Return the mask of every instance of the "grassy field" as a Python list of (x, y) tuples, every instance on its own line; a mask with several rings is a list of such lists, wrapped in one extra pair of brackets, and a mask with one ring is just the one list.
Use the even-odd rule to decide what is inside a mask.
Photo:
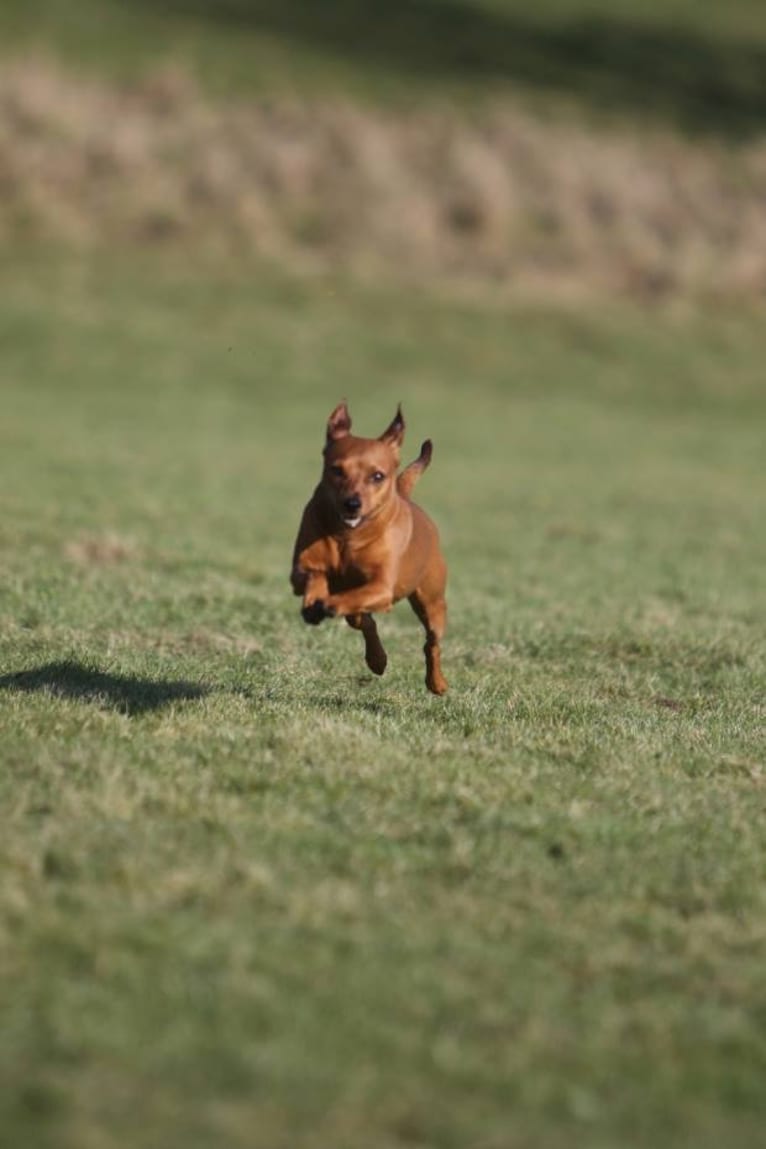
[[(0, 1130), (5, 1144), (74, 1149), (184, 1145), (257, 1149), (437, 1147), (760, 1145), (766, 1113), (766, 873), (764, 740), (764, 329), (761, 316), (701, 312), (492, 310), (395, 291), (127, 259), (87, 263), (45, 254), (6, 259), (0, 272), (3, 419), (0, 428), (0, 801)], [(382, 620), (390, 667), (382, 681), (365, 673), (359, 637), (340, 625), (305, 628), (286, 581), (295, 526), (317, 473), (325, 417), (345, 395), (361, 432), (381, 431), (402, 399), (411, 456), (430, 434), (436, 458), (418, 493), (440, 524), (451, 571), (446, 699), (425, 692), (419, 627), (404, 605)]]

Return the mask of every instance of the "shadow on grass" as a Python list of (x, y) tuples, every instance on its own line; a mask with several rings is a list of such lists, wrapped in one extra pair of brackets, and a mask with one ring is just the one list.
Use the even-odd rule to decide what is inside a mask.
[(439, 81), (511, 82), (535, 89), (559, 92), (596, 108), (613, 107), (667, 119), (694, 130), (742, 135), (762, 130), (766, 119), (766, 46), (733, 34), (727, 35), (644, 17), (639, 21), (619, 12), (578, 16), (577, 11), (556, 19), (537, 16), (532, 8), (519, 5), (503, 12), (463, 0), (392, 0), (384, 5), (363, 0), (220, 0), (161, 0), (160, 6), (202, 20), (263, 33), (390, 72), (431, 77)]
[(133, 717), (179, 702), (199, 699), (210, 693), (209, 688), (185, 681), (163, 681), (111, 674), (73, 662), (58, 662), (0, 677), (0, 689), (28, 693), (46, 693), (53, 696), (92, 704)]

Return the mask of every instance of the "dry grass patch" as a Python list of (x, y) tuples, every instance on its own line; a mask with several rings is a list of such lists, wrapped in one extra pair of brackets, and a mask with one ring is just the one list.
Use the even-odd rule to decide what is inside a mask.
[(506, 101), (467, 114), (444, 108), (394, 112), (358, 107), (335, 99), (315, 102), (214, 102), (182, 71), (166, 71), (139, 85), (118, 87), (74, 77), (45, 61), (11, 63), (0, 76), (0, 237), (41, 236), (83, 245), (164, 243), (250, 254), (302, 266), (341, 266), (359, 272), (386, 273), (451, 282), (472, 280), (503, 288), (583, 293), (676, 294), (761, 297), (766, 289), (766, 144), (762, 139), (738, 147), (690, 141), (667, 130), (638, 135), (561, 120), (542, 120)]
[(138, 550), (134, 541), (112, 532), (101, 534), (83, 534), (65, 543), (63, 548), (65, 557), (74, 564), (87, 568), (92, 567), (108, 566), (126, 561), (137, 556)]

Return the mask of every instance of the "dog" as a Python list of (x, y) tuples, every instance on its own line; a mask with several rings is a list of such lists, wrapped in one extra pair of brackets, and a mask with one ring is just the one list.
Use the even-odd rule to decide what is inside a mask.
[(351, 435), (351, 418), (345, 400), (329, 416), (323, 453), (324, 461), (322, 477), (303, 513), (295, 546), (290, 580), (294, 594), (302, 596), (302, 618), (311, 626), (338, 615), (364, 636), (366, 664), (375, 675), (383, 675), (388, 658), (380, 640), (373, 614), (387, 611), (405, 596), (425, 629), (426, 687), (437, 696), (445, 693), (448, 686), (441, 669), (440, 649), (446, 623), (445, 590), (448, 570), (441, 552), (437, 528), (427, 514), (409, 498), (413, 488), (432, 459), (432, 443), (426, 439), (417, 458), (397, 475), (405, 424), (400, 405), (392, 422), (378, 439)]

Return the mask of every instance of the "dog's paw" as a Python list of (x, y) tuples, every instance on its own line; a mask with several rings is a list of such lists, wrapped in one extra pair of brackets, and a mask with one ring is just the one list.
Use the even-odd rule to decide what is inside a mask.
[(336, 612), (335, 608), (327, 605), (321, 600), (317, 600), (307, 606), (303, 607), (301, 613), (303, 620), (310, 625), (317, 625), (327, 618), (335, 617)]
[(324, 603), (320, 600), (318, 600), (302, 608), (301, 615), (304, 621), (310, 625), (318, 625), (325, 617)]

